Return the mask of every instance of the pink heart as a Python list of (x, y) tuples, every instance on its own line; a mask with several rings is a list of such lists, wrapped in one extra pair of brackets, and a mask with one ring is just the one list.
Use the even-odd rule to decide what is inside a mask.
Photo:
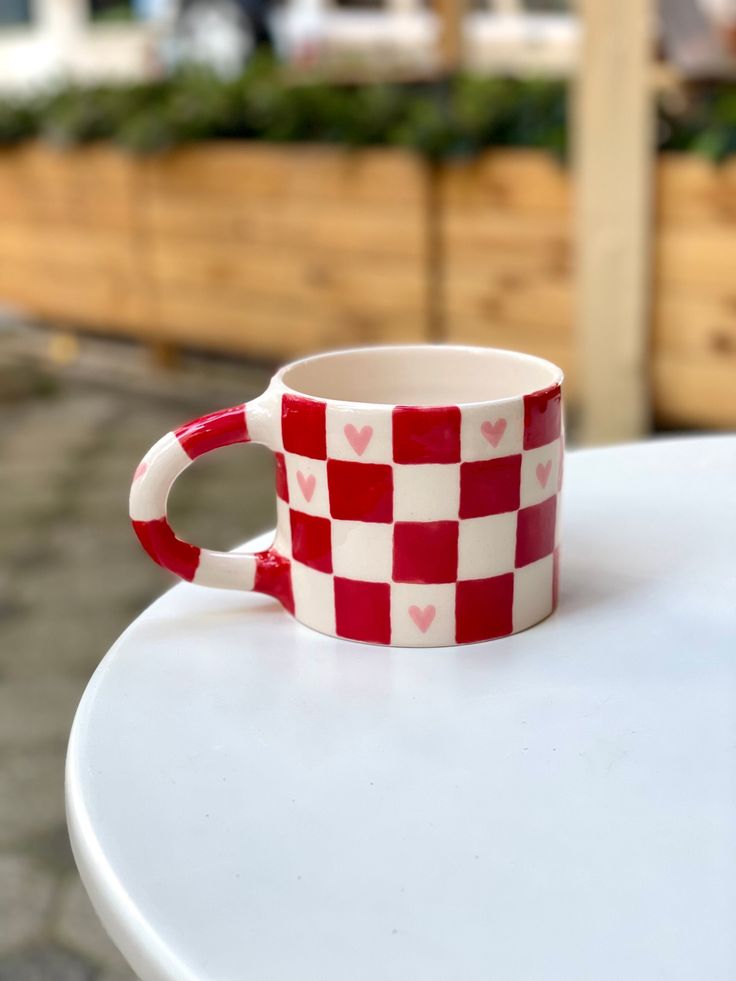
[(359, 430), (352, 424), (346, 424), (344, 427), (344, 432), (347, 439), (353, 449), (359, 456), (362, 455), (371, 439), (373, 434), (373, 429), (371, 425), (365, 425)]
[(148, 470), (148, 465), (145, 461), (141, 461), (134, 472), (133, 481), (135, 481), (142, 477)]
[(489, 421), (484, 421), (481, 425), (481, 433), (494, 448), (497, 447), (503, 437), (507, 426), (507, 422), (505, 418), (500, 418), (494, 424)]
[(546, 485), (549, 479), (551, 471), (552, 461), (548, 460), (544, 466), (542, 463), (537, 464), (536, 471), (537, 480), (542, 488), (546, 487)]
[(297, 471), (297, 479), (303, 495), (307, 502), (309, 502), (313, 496), (316, 484), (316, 478), (314, 474), (306, 476), (300, 471)]
[(436, 610), (435, 606), (430, 604), (426, 606), (423, 610), (415, 605), (410, 606), (408, 611), (411, 618), (422, 633), (425, 633), (431, 625), (436, 615)]

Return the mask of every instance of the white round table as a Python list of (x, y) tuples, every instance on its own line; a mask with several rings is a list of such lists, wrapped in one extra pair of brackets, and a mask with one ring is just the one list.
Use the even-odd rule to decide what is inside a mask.
[(456, 649), (386, 649), (332, 640), (301, 627), (268, 598), (179, 585), (151, 606), (115, 644), (89, 684), (74, 722), (67, 762), (67, 810), (74, 853), (91, 900), (112, 937), (143, 981), (666, 981), (733, 981), (736, 969), (736, 437), (658, 442), (571, 454), (567, 461), (561, 609), (526, 634)]

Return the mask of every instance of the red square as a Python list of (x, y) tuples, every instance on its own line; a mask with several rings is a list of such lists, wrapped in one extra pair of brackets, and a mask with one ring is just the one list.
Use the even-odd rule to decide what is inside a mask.
[(393, 411), (393, 458), (395, 462), (406, 464), (441, 463), (455, 463), (460, 461), (460, 445), (461, 413), (458, 406), (440, 407), (410, 407), (396, 406)]
[(558, 478), (557, 487), (558, 492), (561, 490), (563, 481), (563, 476), (565, 457), (565, 442), (564, 435), (561, 434), (559, 453)]
[(459, 521), (437, 521), (433, 522), (397, 522), (394, 527), (393, 546), (393, 578), (395, 582), (414, 583), (450, 583), (457, 580)]
[(290, 452), (314, 459), (326, 460), (326, 403), (294, 395), (284, 394), (282, 398), (282, 435), (284, 448)]
[(337, 636), (372, 643), (389, 644), (391, 632), (390, 611), (390, 585), (386, 583), (367, 582), (335, 577), (334, 584), (336, 627)]
[(520, 504), (521, 454), (460, 464), (460, 506), (459, 515), (461, 519), (479, 517), (508, 512), (518, 509)]
[(561, 389), (558, 384), (549, 388), (524, 397), (524, 426), (523, 449), (532, 449), (548, 444), (561, 435)]
[(553, 609), (557, 608), (559, 597), (559, 565), (560, 551), (558, 546), (554, 551), (553, 556), (553, 578), (552, 587)]
[(554, 549), (556, 510), (557, 497), (553, 496), (538, 504), (522, 509), (518, 512), (515, 564), (517, 568), (527, 565), (552, 553)]
[(331, 534), (331, 523), (329, 519), (291, 510), (290, 515), (292, 546), (292, 554), (294, 559), (312, 568), (327, 573), (332, 573)]
[(327, 474), (331, 516), (336, 519), (388, 523), (393, 520), (393, 467), (387, 464), (372, 464), (329, 459), (327, 465)]
[(512, 572), (495, 577), (457, 582), (456, 590), (456, 643), (470, 643), (507, 635), (512, 632), (512, 620), (514, 577)]
[(285, 458), (283, 453), (275, 452), (275, 480), (277, 497), (288, 503), (289, 499), (288, 484), (285, 463)]

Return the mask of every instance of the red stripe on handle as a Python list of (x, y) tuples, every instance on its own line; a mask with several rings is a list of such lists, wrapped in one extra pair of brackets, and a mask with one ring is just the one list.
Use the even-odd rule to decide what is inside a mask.
[(206, 415), (175, 430), (175, 435), (185, 451), (192, 460), (211, 450), (228, 445), (249, 441), (247, 426), (245, 405), (239, 405)]
[(177, 538), (165, 517), (148, 521), (132, 521), (133, 527), (144, 549), (155, 562), (186, 580), (192, 582), (199, 563), (201, 549)]
[(291, 576), (291, 564), (289, 559), (270, 549), (269, 549), (256, 554), (256, 570), (254, 586), (254, 590), (271, 596), (278, 600), (290, 613), (294, 614), (294, 603)]

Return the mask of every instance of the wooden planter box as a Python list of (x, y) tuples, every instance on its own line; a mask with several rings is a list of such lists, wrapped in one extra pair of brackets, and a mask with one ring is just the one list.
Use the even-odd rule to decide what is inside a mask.
[(59, 153), (34, 145), (0, 154), (0, 298), (58, 322), (212, 349), (281, 358), (324, 347), (424, 338), (427, 316), (425, 189), (423, 164), (410, 154), (388, 151), (352, 153), (330, 148), (279, 148), (256, 144), (205, 144), (149, 159), (134, 159), (106, 147)]
[[(441, 338), (528, 350), (556, 361), (567, 373), (571, 396), (577, 391), (572, 183), (568, 171), (543, 152), (519, 150), (492, 151), (469, 163), (431, 168), (410, 153), (385, 149), (365, 151), (223, 143), (205, 144), (141, 161), (103, 146), (59, 153), (34, 144), (0, 153), (0, 299), (57, 322), (159, 341), (279, 359), (326, 347)], [(658, 163), (652, 294), (651, 372), (655, 410), (660, 420), (674, 424), (736, 425), (736, 287), (734, 281), (736, 214), (736, 162), (719, 168), (686, 156), (667, 156)]]

